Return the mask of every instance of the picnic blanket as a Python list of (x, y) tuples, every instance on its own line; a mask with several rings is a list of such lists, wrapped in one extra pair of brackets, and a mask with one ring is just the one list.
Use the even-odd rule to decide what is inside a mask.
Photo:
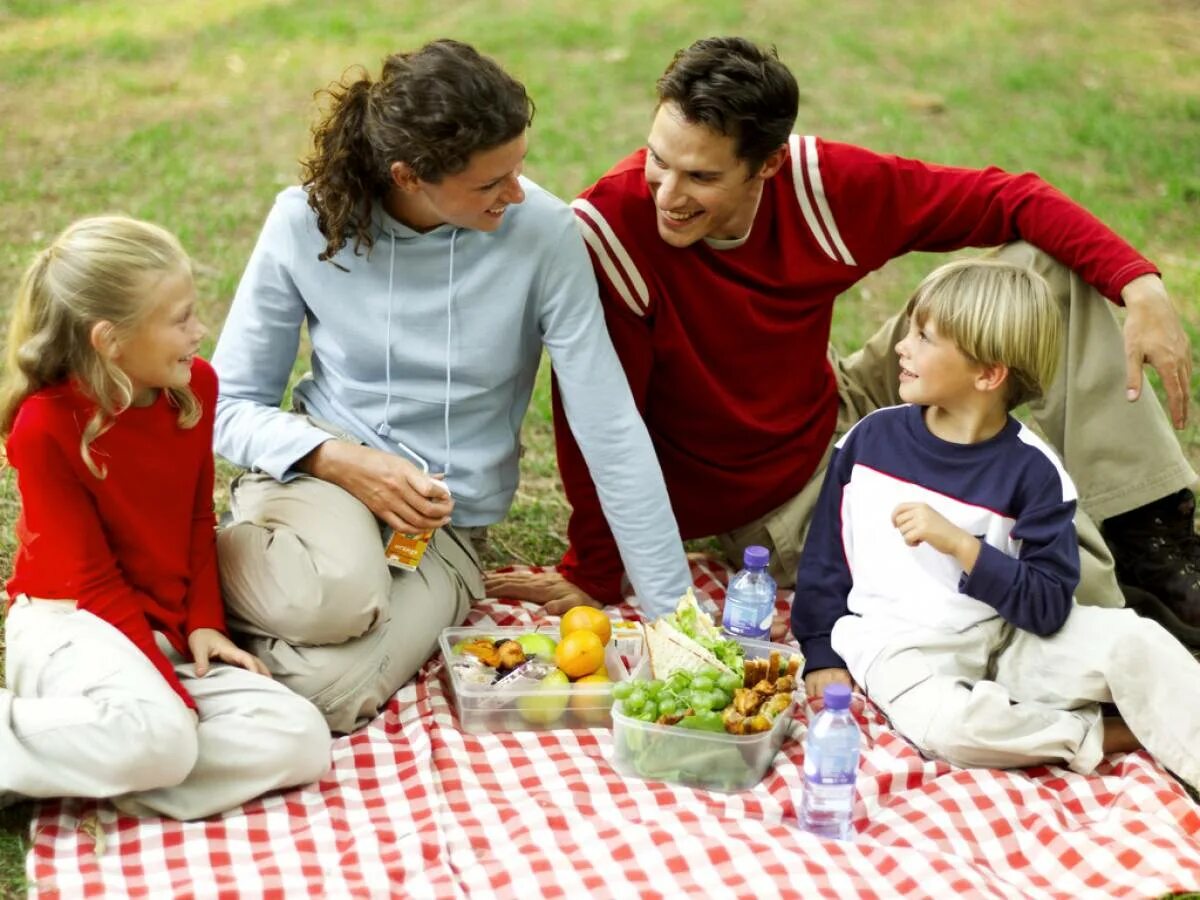
[[(621, 777), (610, 766), (611, 733), (603, 730), (462, 734), (436, 656), (367, 728), (334, 742), (332, 771), (317, 785), (263, 798), (219, 818), (191, 823), (121, 816), (108, 804), (74, 800), (41, 803), (32, 822), (27, 871), (33, 897), (559, 897), (695, 896), (814, 897), (964, 896), (989, 898), (1147, 896), (1200, 887), (1200, 809), (1174, 779), (1142, 752), (1110, 756), (1091, 778), (1052, 766), (1019, 771), (963, 770), (922, 758), (868, 702), (857, 716), (865, 734), (853, 842), (823, 841), (795, 827), (802, 782), (804, 708), (797, 713), (791, 737), (760, 784), (749, 792), (722, 794)], [(473, 609), (469, 622), (504, 626), (548, 621), (537, 606), (489, 599)], [(692, 562), (697, 589), (722, 604), (728, 571), (710, 563)], [(618, 611), (631, 619), (637, 612), (627, 605)]]

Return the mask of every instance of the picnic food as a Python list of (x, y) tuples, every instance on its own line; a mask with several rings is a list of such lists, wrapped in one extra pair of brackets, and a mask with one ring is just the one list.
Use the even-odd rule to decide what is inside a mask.
[(593, 674), (604, 665), (604, 644), (596, 634), (590, 631), (578, 630), (565, 635), (559, 643), (555, 653), (557, 666), (573, 679)]
[(790, 705), (799, 669), (799, 657), (795, 655), (785, 662), (778, 651), (772, 651), (768, 659), (748, 661), (743, 675), (709, 669), (693, 673), (681, 670), (675, 672), (667, 679), (638, 679), (614, 685), (613, 697), (620, 701), (622, 713), (642, 721), (693, 729), (743, 735), (764, 732), (771, 728), (776, 717)]
[(675, 611), (654, 621), (644, 629), (653, 678), (664, 679), (679, 671), (697, 673), (713, 668), (719, 673), (739, 675), (745, 653), (738, 642), (723, 635), (710, 618), (699, 606), (690, 587), (679, 601)]
[(614, 685), (613, 765), (623, 774), (717, 790), (743, 790), (758, 783), (789, 733), (797, 681), (802, 665), (801, 657), (786, 646), (753, 639), (737, 639), (746, 656), (738, 662), (739, 673), (720, 672), (714, 666), (695, 672), (679, 670), (665, 679), (645, 677)]
[[(581, 692), (573, 692), (570, 699), (570, 706), (575, 713), (582, 721), (594, 724), (605, 725), (609, 719), (609, 709), (611, 705), (611, 697), (601, 702), (598, 706), (589, 702), (591, 698)], [(580, 678), (574, 683), (578, 685), (599, 684), (608, 684), (611, 680), (603, 669), (595, 673)]]
[(537, 684), (534, 692), (520, 696), (517, 700), (517, 708), (523, 718), (532, 724), (548, 725), (558, 720), (565, 710), (571, 695), (562, 689), (569, 686), (569, 679), (564, 672), (556, 668), (551, 671)]
[(563, 615), (560, 625), (560, 633), (564, 637), (575, 631), (584, 630), (593, 632), (601, 641), (602, 645), (607, 645), (612, 635), (612, 623), (608, 616), (598, 609), (593, 607), (580, 605), (572, 608)]
[(536, 656), (553, 660), (557, 644), (553, 638), (546, 634), (538, 632), (519, 635), (516, 639), (517, 643), (521, 646), (527, 656)]

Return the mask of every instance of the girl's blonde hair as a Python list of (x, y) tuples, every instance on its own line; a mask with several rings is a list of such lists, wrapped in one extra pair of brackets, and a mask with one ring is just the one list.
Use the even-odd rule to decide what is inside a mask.
[[(178, 240), (169, 232), (153, 224), (121, 216), (83, 218), (67, 228), (48, 248), (39, 253), (22, 278), (12, 315), (6, 352), (6, 368), (0, 386), (0, 441), (8, 438), (21, 403), (34, 392), (74, 377), (85, 394), (98, 405), (81, 435), (80, 453), (89, 470), (98, 478), (105, 478), (105, 468), (93, 461), (90, 443), (111, 426), (116, 416), (132, 404), (133, 386), (123, 370), (92, 345), (92, 329), (99, 322), (110, 322), (116, 342), (128, 337), (142, 321), (150, 305), (145, 302), (151, 276), (191, 271), (190, 261)], [(194, 426), (200, 419), (200, 403), (188, 387), (167, 389), (169, 400), (179, 409), (178, 424), (185, 429)]]
[(1059, 365), (1064, 337), (1063, 317), (1046, 281), (1034, 271), (1006, 261), (977, 258), (954, 261), (939, 267), (923, 280), (908, 303), (906, 311), (919, 328), (932, 321), (939, 334), (951, 340), (970, 360), (983, 365), (1005, 364), (1009, 371), (1006, 401), (1008, 410), (1042, 396), (1052, 381)]

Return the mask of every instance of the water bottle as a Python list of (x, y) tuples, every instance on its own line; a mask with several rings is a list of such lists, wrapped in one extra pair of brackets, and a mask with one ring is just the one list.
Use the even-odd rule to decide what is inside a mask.
[(859, 729), (849, 709), (851, 694), (849, 686), (840, 683), (827, 685), (824, 690), (824, 708), (811, 722), (805, 739), (804, 784), (799, 819), (803, 829), (822, 838), (844, 840), (850, 839), (860, 745)]
[(769, 638), (774, 611), (777, 584), (768, 572), (769, 552), (764, 546), (750, 545), (744, 551), (744, 568), (735, 575), (728, 585), (722, 625), (724, 631), (732, 635), (765, 640)]

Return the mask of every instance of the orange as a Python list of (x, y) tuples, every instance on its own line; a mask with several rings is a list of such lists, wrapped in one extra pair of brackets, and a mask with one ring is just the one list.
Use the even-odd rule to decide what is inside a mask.
[(575, 679), (594, 674), (604, 665), (604, 646), (599, 637), (591, 631), (572, 631), (561, 639), (556, 649), (555, 658), (557, 666), (571, 678)]
[(576, 606), (567, 611), (562, 618), (560, 626), (560, 632), (563, 637), (575, 631), (589, 631), (593, 633), (600, 639), (602, 646), (607, 645), (611, 637), (612, 627), (611, 620), (599, 609), (588, 606)]
[[(570, 706), (581, 721), (593, 724), (607, 724), (609, 720), (609, 712), (612, 702), (611, 694), (598, 695), (590, 691), (586, 692), (572, 690), (570, 701)], [(612, 683), (606, 670), (602, 668), (593, 674), (581, 677), (572, 684), (576, 685), (607, 684)]]

